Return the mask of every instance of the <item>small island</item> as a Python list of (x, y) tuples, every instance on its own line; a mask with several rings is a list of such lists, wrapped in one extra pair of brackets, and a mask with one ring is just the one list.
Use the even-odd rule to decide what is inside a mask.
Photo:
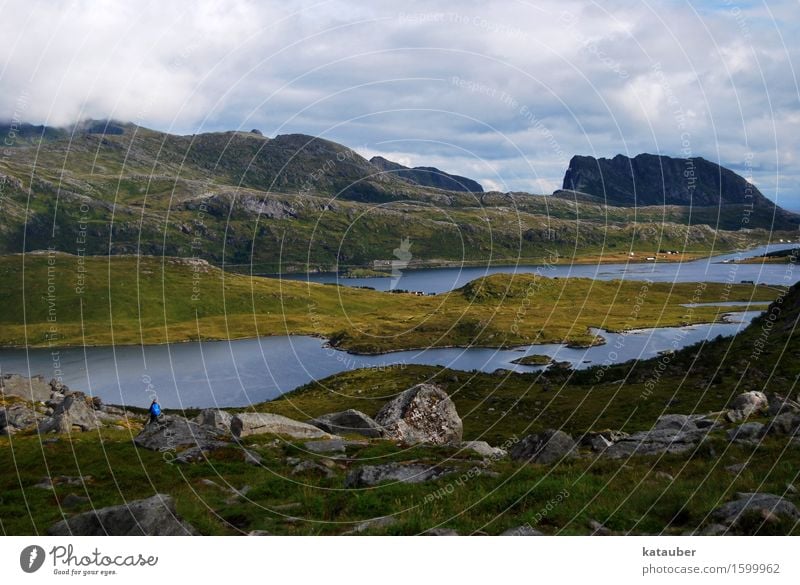
[(532, 354), (523, 356), (512, 361), (514, 364), (530, 366), (547, 366), (553, 364), (554, 360), (550, 356), (538, 354)]

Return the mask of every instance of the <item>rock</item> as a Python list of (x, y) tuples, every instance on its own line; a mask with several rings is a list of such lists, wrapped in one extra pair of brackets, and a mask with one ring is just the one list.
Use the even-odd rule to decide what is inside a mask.
[(769, 401), (764, 393), (757, 391), (750, 391), (737, 395), (730, 404), (730, 409), (741, 412), (746, 416), (759, 411), (768, 409), (769, 405)]
[(530, 463), (550, 464), (573, 455), (577, 445), (570, 436), (562, 431), (550, 429), (540, 433), (529, 435), (512, 446), (509, 453), (512, 459), (524, 461)]
[(599, 452), (603, 451), (618, 441), (629, 436), (628, 434), (622, 431), (608, 430), (587, 432), (580, 440), (581, 445), (589, 447), (592, 451)]
[(800, 521), (800, 512), (792, 502), (782, 497), (767, 493), (737, 493), (735, 500), (728, 502), (711, 513), (711, 517), (715, 522), (736, 529), (746, 528), (742, 520), (748, 516), (757, 514), (761, 521), (776, 522), (785, 519), (795, 522)]
[(530, 524), (523, 525), (508, 529), (500, 534), (500, 536), (543, 536), (545, 534), (531, 527)]
[(45, 417), (26, 404), (13, 404), (10, 406), (4, 407), (0, 407), (0, 435), (10, 435), (20, 431), (35, 429)]
[(346, 448), (349, 443), (341, 439), (333, 439), (329, 440), (323, 440), (308, 442), (304, 443), (304, 448), (311, 452), (319, 454), (343, 454), (346, 452)]
[(707, 435), (708, 429), (681, 430), (675, 429), (652, 429), (654, 430), (634, 433), (615, 443), (603, 452), (602, 456), (612, 458), (625, 458), (635, 455), (648, 455), (674, 453), (684, 453), (694, 449)]
[(767, 424), (766, 434), (784, 436), (792, 436), (800, 434), (800, 414), (796, 414), (792, 412), (787, 412), (776, 416)]
[(379, 438), (383, 436), (383, 430), (372, 418), (357, 410), (350, 409), (345, 411), (326, 414), (311, 420), (308, 423), (328, 433), (337, 435), (350, 434), (359, 434), (369, 438)]
[(729, 430), (727, 434), (729, 441), (737, 443), (753, 444), (757, 444), (759, 439), (763, 436), (765, 428), (764, 424), (757, 422), (749, 422)]
[(232, 415), (224, 410), (214, 409), (209, 408), (201, 411), (194, 421), (201, 426), (209, 427), (218, 431), (224, 434), (231, 434), (231, 427)]
[(461, 449), (470, 450), (486, 458), (495, 460), (505, 458), (509, 454), (504, 449), (490, 446), (486, 441), (467, 441), (461, 443)]
[(247, 536), (269, 536), (273, 535), (269, 532), (264, 530), (253, 530), (249, 532), (248, 532)]
[(798, 489), (792, 484), (791, 483), (787, 483), (785, 491), (789, 494), (795, 495), (798, 493)]
[(257, 453), (248, 449), (244, 449), (244, 459), (245, 463), (249, 465), (260, 466), (263, 460), (261, 456)]
[(345, 488), (356, 488), (372, 486), (385, 482), (418, 483), (439, 479), (453, 470), (422, 464), (410, 464), (389, 463), (378, 465), (368, 465), (357, 468), (348, 473), (345, 482)]
[(62, 508), (72, 509), (80, 506), (90, 501), (88, 497), (75, 495), (77, 494), (70, 493), (61, 500), (60, 504)]
[(44, 402), (50, 399), (52, 389), (50, 385), (44, 381), (43, 376), (35, 376), (28, 378), (15, 374), (5, 374), (0, 377), (0, 394), (7, 396), (15, 396), (23, 399), (29, 402)]
[(419, 384), (406, 390), (383, 407), (374, 419), (384, 430), (385, 436), (408, 445), (423, 443), (429, 443), (439, 445), (460, 443), (462, 439), (463, 425), (453, 402), (443, 390), (433, 384)]
[(202, 444), (190, 447), (180, 452), (171, 462), (178, 464), (189, 464), (207, 461), (207, 454), (218, 449), (230, 446), (230, 443), (219, 441), (209, 441)]
[(672, 482), (674, 481), (674, 477), (668, 473), (661, 471), (659, 471), (654, 474), (654, 478), (661, 480)]
[(388, 528), (396, 523), (396, 519), (391, 516), (384, 516), (371, 519), (358, 524), (350, 531), (343, 533), (346, 534), (358, 534), (366, 532), (370, 530), (377, 529)]
[(38, 427), (38, 432), (43, 435), (50, 432), (63, 433), (69, 433), (73, 431), (85, 432), (99, 428), (101, 423), (89, 399), (81, 393), (73, 392), (55, 407), (53, 414), (50, 418), (43, 420)]
[(734, 474), (738, 474), (742, 472), (746, 467), (746, 463), (736, 463), (738, 464), (733, 464), (725, 467), (725, 470), (729, 472)]
[(456, 530), (447, 528), (431, 528), (422, 533), (423, 536), (460, 536)]
[(321, 463), (314, 461), (302, 461), (293, 468), (292, 473), (293, 475), (297, 475), (311, 473), (317, 474), (329, 478), (335, 477), (335, 473), (330, 469)]
[(595, 520), (591, 520), (588, 522), (588, 526), (591, 531), (591, 535), (598, 536), (609, 536), (613, 534), (611, 530), (606, 527), (601, 523)]
[(689, 416), (684, 414), (666, 414), (659, 417), (653, 428), (657, 430), (666, 429), (672, 429), (677, 430), (686, 429), (695, 430), (696, 426)]
[(182, 448), (193, 447), (203, 448), (209, 446), (213, 448), (220, 442), (221, 433), (206, 426), (201, 426), (182, 417), (170, 415), (165, 415), (157, 422), (146, 425), (142, 431), (135, 437), (134, 442), (137, 446), (147, 449), (159, 451), (174, 451)]
[(787, 412), (792, 412), (796, 413), (800, 412), (800, 404), (790, 398), (777, 394), (772, 394), (768, 396), (769, 405), (768, 408), (768, 414), (773, 417)]
[(268, 413), (241, 413), (234, 416), (231, 422), (231, 432), (234, 437), (240, 438), (258, 434), (274, 434), (299, 439), (331, 439), (336, 437), (312, 425), (296, 421), (280, 415)]
[(133, 501), (121, 505), (108, 507), (83, 513), (62, 521), (50, 527), (47, 533), (52, 536), (166, 536), (197, 535), (196, 530), (177, 516), (174, 503), (169, 495), (157, 494), (149, 498)]

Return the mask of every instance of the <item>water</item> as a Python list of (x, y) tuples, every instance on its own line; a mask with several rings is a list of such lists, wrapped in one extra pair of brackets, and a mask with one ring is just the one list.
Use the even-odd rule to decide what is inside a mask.
[(308, 382), (347, 370), (369, 367), (380, 368), (403, 367), (404, 363), (442, 366), (462, 370), (534, 372), (542, 368), (512, 364), (513, 360), (528, 354), (548, 355), (559, 361), (569, 361), (577, 368), (653, 357), (665, 350), (676, 349), (720, 335), (733, 335), (748, 324), (760, 311), (749, 311), (729, 316), (729, 322), (674, 328), (643, 329), (621, 334), (593, 330), (607, 340), (606, 345), (577, 349), (558, 344), (537, 345), (505, 350), (482, 348), (449, 348), (394, 352), (378, 356), (353, 355), (330, 348), (321, 339), (302, 336), (279, 336), (253, 339), (151, 346), (94, 347), (54, 350), (46, 349), (0, 350), (0, 370), (28, 375), (41, 374), (47, 378), (54, 377), (54, 367), (60, 368), (65, 384), (100, 397), (107, 403), (146, 406), (150, 401), (149, 384), (156, 392), (163, 406), (173, 408), (242, 406), (271, 399)]
[(579, 277), (606, 280), (619, 279), (676, 282), (729, 282), (738, 283), (743, 280), (778, 285), (790, 285), (800, 279), (800, 270), (790, 264), (737, 264), (725, 262), (763, 255), (768, 251), (796, 248), (796, 245), (784, 243), (766, 245), (743, 252), (727, 254), (684, 263), (654, 263), (590, 264), (543, 266), (529, 265), (440, 268), (404, 270), (397, 281), (390, 277), (368, 278), (342, 278), (335, 273), (326, 273), (282, 275), (286, 278), (321, 283), (337, 283), (347, 286), (366, 286), (382, 291), (401, 289), (431, 293), (442, 293), (458, 288), (477, 278), (498, 273), (536, 273), (550, 277)]

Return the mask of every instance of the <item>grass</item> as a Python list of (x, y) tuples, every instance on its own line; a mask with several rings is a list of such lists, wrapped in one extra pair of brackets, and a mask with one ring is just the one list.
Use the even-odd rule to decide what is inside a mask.
[(668, 326), (715, 321), (732, 309), (709, 306), (690, 309), (680, 305), (689, 302), (770, 301), (782, 291), (778, 288), (747, 285), (676, 283), (649, 283), (547, 278), (531, 274), (498, 274), (478, 279), (457, 290), (434, 296), (384, 293), (368, 290), (229, 274), (207, 264), (172, 258), (132, 257), (80, 257), (58, 254), (0, 257), (0, 276), (5, 284), (0, 293), (0, 344), (7, 346), (54, 346), (143, 344), (298, 334), (329, 337), (334, 345), (354, 352), (371, 353), (423, 347), (468, 346), (506, 347), (525, 344), (560, 342), (581, 345), (594, 342), (591, 326), (614, 331), (653, 326)]

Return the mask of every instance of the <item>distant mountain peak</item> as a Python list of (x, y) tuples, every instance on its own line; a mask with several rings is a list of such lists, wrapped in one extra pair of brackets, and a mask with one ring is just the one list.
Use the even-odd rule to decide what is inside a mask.
[(468, 178), (448, 173), (434, 167), (408, 167), (380, 156), (373, 156), (369, 162), (383, 172), (390, 173), (409, 183), (426, 187), (431, 187), (453, 191), (482, 193), (484, 188), (478, 182)]

